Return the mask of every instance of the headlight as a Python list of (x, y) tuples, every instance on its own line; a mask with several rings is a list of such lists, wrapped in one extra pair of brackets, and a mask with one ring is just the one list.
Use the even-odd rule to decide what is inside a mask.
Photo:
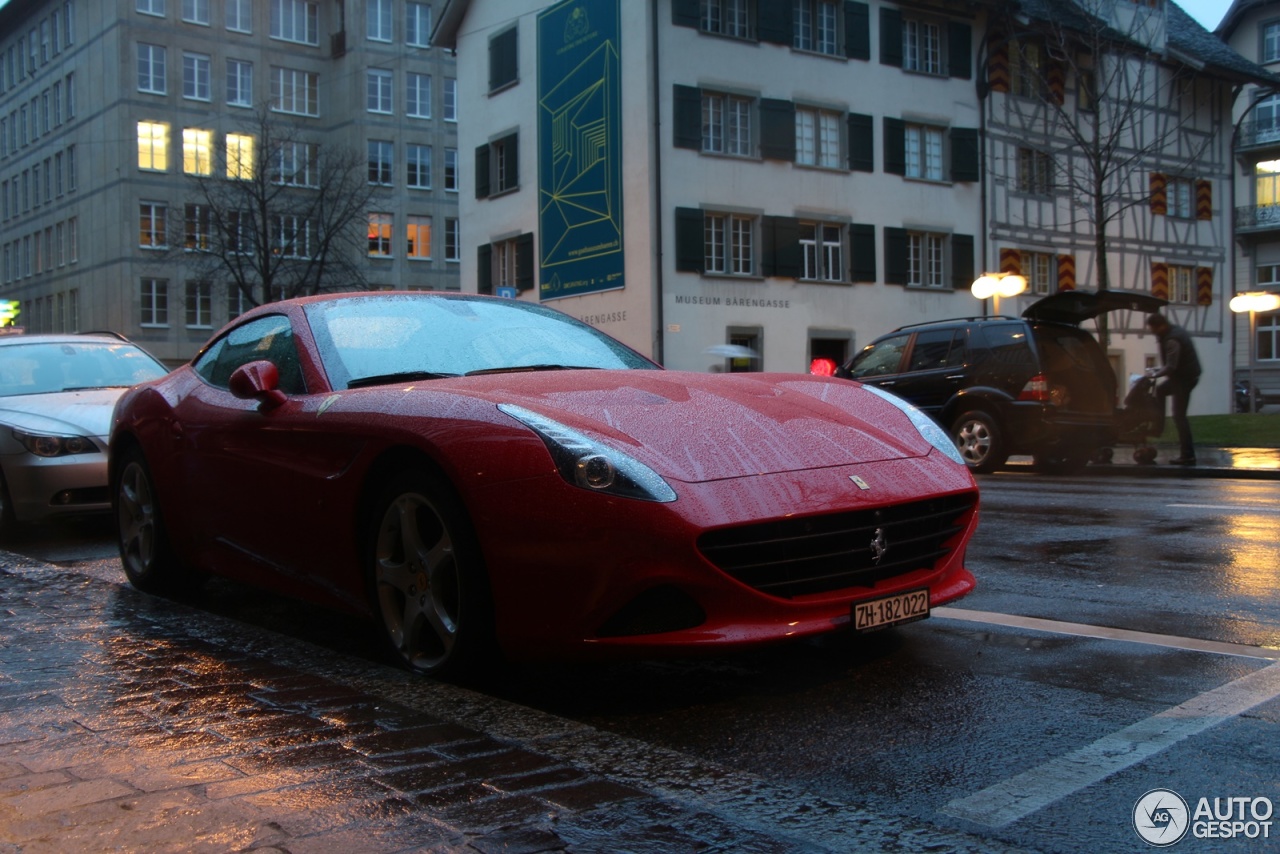
[(89, 438), (81, 436), (62, 436), (34, 434), (14, 429), (11, 434), (31, 453), (37, 456), (49, 458), (61, 456), (94, 453), (98, 453), (99, 449)]
[(498, 409), (533, 430), (544, 442), (562, 477), (569, 483), (587, 490), (628, 498), (666, 503), (676, 501), (676, 494), (663, 478), (647, 466), (621, 452), (553, 420), (518, 406), (500, 403)]
[(959, 465), (966, 465), (950, 436), (931, 418), (920, 410), (897, 396), (871, 385), (862, 385), (863, 389), (876, 395), (892, 404), (904, 413), (922, 436), (935, 448)]

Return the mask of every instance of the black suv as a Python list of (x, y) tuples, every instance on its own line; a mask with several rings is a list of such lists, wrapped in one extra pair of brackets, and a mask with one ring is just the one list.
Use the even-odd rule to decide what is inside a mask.
[(1097, 292), (1075, 290), (1044, 297), (1023, 312), (1022, 317), (974, 317), (905, 326), (874, 341), (836, 371), (836, 375), (881, 387), (915, 404), (949, 431), (970, 468), (980, 473), (1000, 467), (1011, 454), (1033, 454), (1038, 468), (1067, 472), (1085, 465), (1099, 450), (1116, 443), (1116, 379), (1109, 361), (1098, 341), (1078, 324), (1110, 310), (1125, 309), (1149, 314), (1167, 302), (1147, 294), (1112, 290)]

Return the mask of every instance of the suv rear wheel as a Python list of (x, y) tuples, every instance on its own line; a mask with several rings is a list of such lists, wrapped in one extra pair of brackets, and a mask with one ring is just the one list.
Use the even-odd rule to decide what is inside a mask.
[(973, 410), (963, 414), (953, 422), (951, 433), (958, 450), (971, 470), (978, 472), (989, 472), (1002, 465), (1008, 456), (1001, 431), (994, 418), (984, 411)]

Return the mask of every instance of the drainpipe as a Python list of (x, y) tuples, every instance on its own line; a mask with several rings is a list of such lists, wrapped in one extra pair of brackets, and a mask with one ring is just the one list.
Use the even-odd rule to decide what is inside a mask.
[(655, 272), (654, 279), (654, 326), (653, 335), (654, 361), (664, 364), (664, 342), (665, 336), (664, 303), (663, 201), (662, 160), (662, 134), (659, 46), (659, 0), (651, 0), (651, 46), (653, 133), (652, 145), (653, 155), (653, 185), (654, 213), (652, 221)]

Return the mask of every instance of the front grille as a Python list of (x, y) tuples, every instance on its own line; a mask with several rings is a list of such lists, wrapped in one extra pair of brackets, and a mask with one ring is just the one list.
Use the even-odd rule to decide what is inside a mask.
[[(760, 591), (785, 599), (815, 594), (868, 584), (918, 569), (930, 569), (952, 550), (947, 543), (962, 531), (976, 503), (976, 494), (968, 493), (872, 509), (820, 516), (781, 520), (707, 532), (698, 539), (698, 548), (707, 559), (732, 577)], [(879, 561), (875, 557), (877, 543), (881, 547)]]

